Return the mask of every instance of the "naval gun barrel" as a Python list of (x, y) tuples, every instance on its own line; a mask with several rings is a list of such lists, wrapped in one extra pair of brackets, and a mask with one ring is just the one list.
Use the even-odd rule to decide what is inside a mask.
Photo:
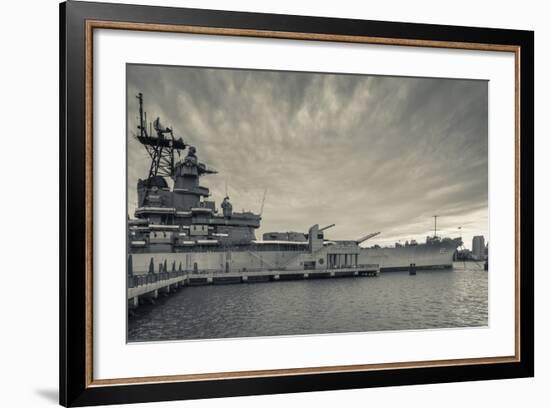
[(331, 224), (329, 225), (324, 227), (320, 229), (319, 228), (319, 232), (321, 232), (331, 228), (335, 226), (335, 224)]
[(382, 232), (374, 232), (376, 233), (371, 233), (367, 235), (366, 235), (361, 238), (355, 241), (359, 244), (363, 242), (380, 234)]

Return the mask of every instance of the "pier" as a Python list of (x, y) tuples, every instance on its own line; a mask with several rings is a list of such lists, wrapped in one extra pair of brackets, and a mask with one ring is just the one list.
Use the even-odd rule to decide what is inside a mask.
[(196, 286), (230, 284), (245, 283), (249, 284), (263, 282), (271, 282), (295, 280), (322, 279), (354, 277), (379, 277), (379, 264), (366, 264), (353, 267), (307, 270), (308, 269), (284, 270), (218, 271), (187, 271), (175, 270), (171, 272), (149, 273), (138, 275), (128, 274), (127, 298), (129, 307), (134, 308), (145, 302), (152, 302), (163, 294), (167, 295), (176, 291), (185, 286)]
[(139, 306), (140, 299), (152, 301), (158, 297), (160, 293), (168, 294), (175, 291), (181, 287), (185, 286), (187, 279), (187, 273), (180, 271), (176, 271), (174, 272), (152, 273), (144, 275), (128, 276), (127, 298), (130, 306), (135, 307)]

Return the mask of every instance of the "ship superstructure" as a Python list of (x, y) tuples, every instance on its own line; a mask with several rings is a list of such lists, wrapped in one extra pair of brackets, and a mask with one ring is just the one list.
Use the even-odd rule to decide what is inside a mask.
[[(202, 176), (218, 173), (198, 160), (196, 147), (185, 145), (182, 139), (175, 139), (172, 129), (161, 127), (159, 117), (154, 122), (155, 136), (147, 133), (143, 109), (143, 94), (138, 95), (140, 113), (137, 139), (146, 149), (151, 159), (151, 165), (147, 179), (137, 181), (138, 205), (135, 211), (136, 221), (130, 221), (131, 246), (133, 251), (138, 252), (140, 247), (147, 252), (178, 252), (187, 247), (204, 247), (220, 245), (226, 246), (250, 243), (255, 238), (254, 230), (260, 226), (260, 216), (251, 212), (234, 212), (228, 196), (221, 204), (222, 211), (218, 212), (214, 201), (209, 200), (210, 192), (208, 188), (200, 185), (199, 181)], [(171, 190), (165, 177), (170, 177), (174, 183)], [(187, 155), (181, 154), (187, 147)]]

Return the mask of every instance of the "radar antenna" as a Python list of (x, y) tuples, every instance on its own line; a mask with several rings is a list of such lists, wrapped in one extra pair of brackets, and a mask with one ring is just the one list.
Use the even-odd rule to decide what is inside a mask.
[(267, 192), (267, 188), (265, 188), (264, 191), (260, 210), (259, 215), (262, 216), (265, 202)]
[[(174, 167), (174, 157), (176, 153), (180, 156), (180, 151), (185, 149), (186, 145), (181, 138), (176, 139), (171, 128), (162, 126), (158, 116), (150, 128), (151, 135), (147, 133), (146, 114), (143, 110), (143, 94), (140, 92), (137, 96), (139, 103), (139, 124), (137, 127), (139, 132), (137, 136), (138, 141), (144, 146), (151, 159), (151, 163), (148, 175), (148, 181), (156, 176), (171, 177)], [(152, 133), (153, 128), (156, 133), (156, 137)]]

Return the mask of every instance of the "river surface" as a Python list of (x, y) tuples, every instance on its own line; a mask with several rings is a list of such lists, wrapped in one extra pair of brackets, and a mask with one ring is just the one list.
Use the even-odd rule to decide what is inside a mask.
[(482, 265), (474, 263), (455, 263), (453, 270), (418, 271), (414, 277), (405, 272), (382, 272), (379, 277), (360, 277), (192, 287), (186, 287), (167, 297), (158, 299), (156, 305), (142, 305), (128, 316), (128, 342), (192, 339), (231, 338), (243, 337), (401, 330), (488, 326), (488, 272), (483, 270)]

